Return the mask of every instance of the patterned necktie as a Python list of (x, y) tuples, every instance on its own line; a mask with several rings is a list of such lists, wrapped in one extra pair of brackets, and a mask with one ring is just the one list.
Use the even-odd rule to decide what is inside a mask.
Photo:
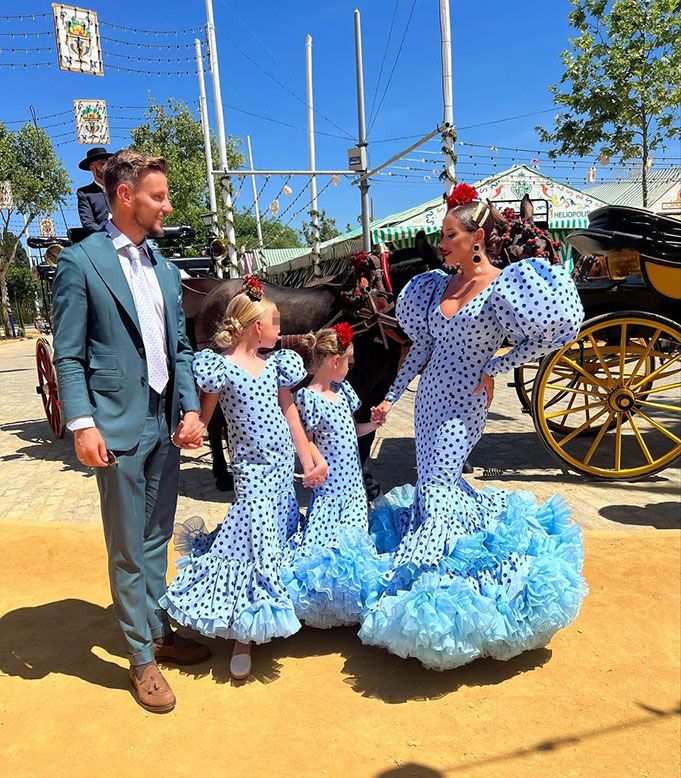
[(149, 279), (142, 264), (140, 248), (130, 244), (127, 251), (131, 261), (130, 285), (141, 329), (147, 363), (149, 386), (160, 394), (166, 386), (169, 377), (166, 359), (164, 342), (165, 330), (159, 329), (157, 316), (153, 305), (154, 293)]

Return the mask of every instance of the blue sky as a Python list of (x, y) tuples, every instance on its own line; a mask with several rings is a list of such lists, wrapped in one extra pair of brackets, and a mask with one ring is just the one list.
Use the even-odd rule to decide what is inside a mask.
[[(357, 6), (362, 13), (367, 111), (381, 103), (369, 134), (371, 164), (378, 164), (411, 142), (392, 138), (424, 135), (442, 120), (438, 0), (398, 0), (373, 0), (286, 0), (214, 0), (215, 17), (227, 130), (238, 139), (250, 134), (257, 168), (308, 168), (305, 97), (305, 35), (313, 36), (316, 130), (333, 135), (317, 134), (317, 167), (327, 169), (346, 168), (346, 153), (357, 133), (352, 11)], [(553, 112), (490, 125), (500, 119), (552, 109), (548, 86), (561, 76), (560, 52), (566, 47), (570, 31), (567, 21), (569, 0), (523, 0), (519, 3), (458, 1), (451, 4), (453, 48), (455, 119), (462, 141), (486, 147), (457, 147), (461, 155), (458, 179), (472, 181), (516, 163), (540, 158), (542, 172), (578, 185), (585, 177), (586, 165), (563, 162), (553, 167), (532, 150), (540, 148), (534, 126), (541, 122), (551, 126)], [(111, 24), (144, 30), (185, 30), (205, 24), (204, 0), (88, 1), (77, 4), (98, 11), (102, 36), (124, 42), (104, 41), (104, 78), (63, 72), (56, 67), (23, 67), (23, 63), (56, 61), (51, 35), (22, 38), (0, 37), (0, 63), (16, 62), (16, 68), (0, 67), (1, 91), (0, 120), (14, 122), (28, 117), (31, 104), (40, 118), (71, 110), (73, 99), (103, 98), (108, 100), (113, 147), (129, 144), (129, 127), (139, 123), (148, 93), (161, 101), (171, 96), (195, 103), (197, 91), (191, 31), (169, 37), (113, 28)], [(417, 152), (398, 165), (425, 168), (407, 171), (397, 166), (370, 190), (378, 217), (438, 196), (443, 191), (431, 169), (438, 166), (436, 156)], [(86, 148), (76, 144), (73, 113), (42, 120), (73, 178), (74, 188), (89, 181), (76, 167)], [(3, 33), (51, 31), (51, 5), (43, 0), (0, 1), (0, 15), (50, 13), (50, 17), (0, 22)], [(348, 222), (356, 226), (360, 194), (345, 182), (325, 190), (320, 202), (341, 228)], [(141, 69), (190, 71), (190, 75), (167, 77), (112, 70), (112, 65)], [(272, 181), (263, 193), (263, 207), (276, 195), (284, 181)], [(394, 25), (377, 94), (376, 85), (394, 12)], [(251, 201), (250, 187), (244, 185), (238, 204), (248, 207)], [(160, 64), (122, 59), (126, 57), (164, 57)], [(10, 47), (47, 47), (48, 51), (8, 52)], [(293, 128), (248, 115), (246, 111), (297, 126)], [(404, 35), (404, 41), (387, 91), (383, 93)], [(489, 152), (491, 145), (530, 150)], [(78, 221), (72, 204), (65, 215), (70, 223)], [(291, 181), (294, 198), (305, 179)], [(424, 148), (436, 153), (440, 144), (431, 140)], [(291, 201), (280, 197), (282, 210)], [(294, 209), (308, 201), (304, 194)], [(319, 179), (320, 190), (329, 179)]]

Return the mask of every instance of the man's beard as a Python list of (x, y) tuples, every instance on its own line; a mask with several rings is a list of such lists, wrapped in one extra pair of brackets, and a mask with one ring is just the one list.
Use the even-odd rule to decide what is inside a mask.
[(144, 231), (145, 235), (156, 237), (163, 237), (163, 228), (158, 228), (156, 225), (157, 221), (156, 217), (152, 220), (146, 221), (140, 218), (139, 215), (135, 213), (133, 217), (136, 225), (140, 227)]

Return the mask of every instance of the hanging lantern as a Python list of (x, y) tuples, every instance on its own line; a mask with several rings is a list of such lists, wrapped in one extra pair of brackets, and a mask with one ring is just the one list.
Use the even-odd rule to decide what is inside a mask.
[(338, 175), (334, 174), (331, 178), (331, 182), (333, 186), (337, 186), (340, 182), (340, 178)]
[(293, 191), (291, 187), (288, 185), (284, 185), (282, 191), (284, 195), (288, 196), (292, 195)]
[(608, 155), (604, 153), (602, 154), (601, 154), (598, 160), (599, 164), (603, 165), (604, 166), (609, 164), (610, 159), (609, 155)]
[(276, 215), (279, 211), (279, 203), (278, 199), (274, 199), (271, 203), (269, 207), (269, 209), (272, 214), (272, 215)]
[(592, 166), (588, 169), (587, 174), (587, 183), (591, 184), (595, 183), (596, 179), (597, 171), (595, 166)]
[(644, 168), (646, 173), (649, 173), (654, 163), (654, 159), (650, 156), (646, 160)]

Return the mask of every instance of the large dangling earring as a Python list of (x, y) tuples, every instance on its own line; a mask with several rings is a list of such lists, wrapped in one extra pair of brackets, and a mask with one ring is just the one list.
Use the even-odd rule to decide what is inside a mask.
[(473, 252), (472, 261), (476, 266), (474, 272), (479, 275), (482, 271), (480, 267), (481, 257), (479, 252), (481, 251), (480, 244), (476, 243), (473, 246)]

